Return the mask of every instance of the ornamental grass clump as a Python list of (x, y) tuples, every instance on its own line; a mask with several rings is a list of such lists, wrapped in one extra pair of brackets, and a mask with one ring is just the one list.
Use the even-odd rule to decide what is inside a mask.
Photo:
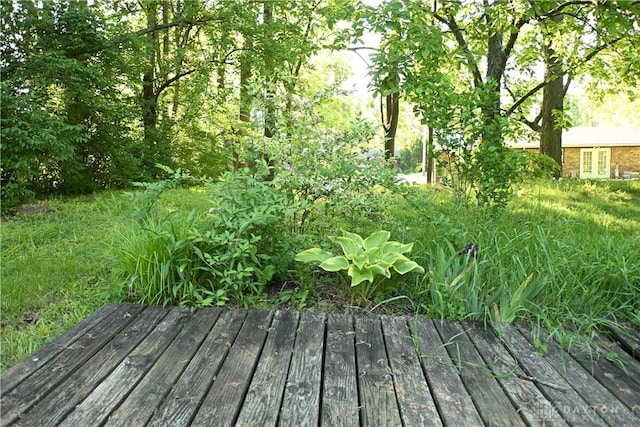
[(369, 301), (382, 281), (391, 278), (393, 271), (402, 275), (410, 272), (425, 273), (424, 269), (419, 265), (404, 255), (412, 250), (413, 244), (405, 244), (394, 241), (389, 241), (390, 232), (383, 230), (373, 233), (364, 240), (360, 235), (342, 230), (342, 236), (330, 237), (332, 241), (341, 247), (343, 255), (335, 255), (320, 248), (311, 248), (297, 254), (295, 258), (298, 262), (309, 263), (318, 263), (320, 268), (330, 272), (346, 271), (351, 280), (351, 287), (361, 299)]

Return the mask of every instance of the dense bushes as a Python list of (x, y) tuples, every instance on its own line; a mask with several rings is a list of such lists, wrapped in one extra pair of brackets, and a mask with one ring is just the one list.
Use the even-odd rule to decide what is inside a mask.
[[(509, 322), (527, 318), (553, 329), (567, 323), (587, 328), (605, 321), (610, 313), (621, 314), (638, 323), (638, 302), (634, 297), (640, 289), (640, 265), (631, 261), (640, 257), (640, 246), (629, 234), (638, 222), (628, 222), (620, 204), (635, 196), (632, 189), (603, 190), (600, 183), (585, 183), (577, 199), (563, 188), (568, 183), (548, 183), (520, 188), (521, 195), (506, 212), (455, 202), (448, 190), (398, 186), (388, 192), (381, 185), (369, 187), (370, 179), (350, 181), (353, 188), (325, 176), (318, 193), (311, 192), (311, 178), (296, 177), (296, 167), (282, 170), (266, 181), (267, 163), (257, 162), (262, 168), (233, 171), (206, 186), (210, 203), (196, 213), (173, 208), (151, 210), (146, 219), (134, 226), (119, 240), (121, 272), (125, 273), (130, 298), (149, 303), (200, 305), (233, 303), (251, 307), (267, 299), (268, 284), (294, 283), (304, 298), (312, 298), (328, 287), (335, 296), (337, 305), (355, 303), (363, 308), (385, 305), (397, 310), (450, 319), (479, 319)], [(340, 228), (367, 235), (386, 228), (394, 240), (412, 244), (411, 260), (417, 263), (413, 272), (401, 277), (382, 274), (372, 286), (353, 285), (344, 267), (322, 271), (312, 266), (293, 262), (294, 253), (314, 246), (324, 253), (340, 253)], [(359, 201), (349, 199), (360, 191), (371, 196)], [(332, 182), (340, 198), (325, 192)], [(362, 203), (362, 208), (349, 213), (353, 203)], [(320, 174), (321, 167), (300, 174)], [(289, 187), (306, 181), (310, 187)], [(372, 167), (377, 162), (359, 159)], [(603, 208), (610, 212), (603, 223)]]
[[(152, 304), (207, 305), (224, 305), (230, 298), (241, 305), (261, 295), (266, 284), (276, 272), (279, 261), (287, 253), (281, 249), (287, 243), (282, 237), (283, 228), (295, 211), (295, 206), (259, 172), (244, 169), (235, 173), (227, 173), (220, 181), (208, 183), (207, 188), (212, 202), (209, 211), (179, 211), (169, 212), (148, 210), (137, 225), (126, 228), (120, 236), (117, 251), (119, 269), (127, 278), (129, 296), (135, 300)], [(149, 185), (147, 198), (161, 196), (154, 185)]]
[[(141, 209), (138, 218), (122, 230), (116, 243), (118, 269), (126, 282), (129, 299), (154, 304), (205, 305), (213, 304), (224, 305), (227, 301), (247, 305), (264, 297), (265, 287), (270, 281), (283, 282), (297, 279), (293, 255), (307, 244), (318, 243), (334, 232), (335, 222), (326, 219), (335, 215), (344, 226), (350, 222), (382, 215), (385, 207), (380, 195), (395, 184), (393, 171), (380, 159), (369, 159), (359, 153), (360, 132), (349, 131), (326, 134), (323, 139), (306, 139), (288, 142), (292, 145), (305, 144), (304, 149), (281, 149), (280, 156), (267, 163), (272, 140), (257, 141), (252, 150), (247, 150), (242, 162), (245, 167), (227, 172), (217, 179), (196, 179), (185, 173), (161, 167), (169, 178), (163, 181), (143, 184), (144, 192), (133, 194)], [(168, 211), (158, 208), (158, 200), (167, 189), (174, 188), (184, 183), (202, 185), (206, 190), (207, 210), (190, 211), (185, 209)]]
[(0, 167), (2, 177), (2, 206), (4, 211), (36, 194), (44, 195), (54, 193), (78, 194), (90, 192), (98, 189), (128, 185), (130, 181), (143, 178), (138, 161), (140, 150), (135, 138), (134, 117), (137, 113), (132, 98), (123, 95), (122, 90), (127, 78), (121, 73), (124, 66), (123, 50), (113, 49), (104, 30), (105, 22), (94, 10), (65, 2), (48, 3), (41, 10), (16, 4), (3, 7), (3, 29), (8, 31), (0, 46), (3, 54), (2, 79), (2, 156)]

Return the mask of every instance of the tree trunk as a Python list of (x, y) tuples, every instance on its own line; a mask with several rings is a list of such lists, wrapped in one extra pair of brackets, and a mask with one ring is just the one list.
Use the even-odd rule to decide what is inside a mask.
[[(275, 86), (274, 88), (275, 82), (273, 67), (267, 67), (267, 75), (265, 101), (265, 109), (264, 114), (265, 118), (264, 125), (264, 136), (268, 138), (272, 138), (275, 132), (276, 125), (275, 114)], [(269, 1), (265, 1), (263, 5), (263, 24), (268, 27), (273, 24), (273, 4)]]
[(384, 143), (385, 145), (384, 150), (385, 159), (389, 160), (395, 153), (395, 142), (399, 116), (399, 105), (400, 95), (398, 91), (399, 83), (399, 78), (397, 74), (390, 74), (385, 80), (386, 89), (393, 91), (385, 96), (384, 101), (381, 98), (381, 111), (384, 131), (385, 131)]
[[(563, 112), (564, 92), (565, 94), (564, 86), (562, 65), (549, 42), (544, 45), (544, 54), (546, 70), (545, 71), (545, 80), (556, 78), (543, 88), (543, 97), (541, 115), (540, 144), (540, 152), (552, 158), (558, 164), (559, 168), (555, 173), (555, 177), (559, 178), (562, 173), (561, 169), (562, 165), (562, 127), (557, 125), (555, 114)], [(562, 19), (562, 15), (552, 18), (556, 22)]]
[(429, 126), (428, 130), (428, 134), (426, 150), (426, 183), (429, 184), (433, 184), (434, 161), (432, 153), (433, 151), (433, 128)]
[(502, 145), (503, 141), (502, 132), (499, 125), (498, 120), (500, 112), (500, 101), (501, 83), (506, 62), (506, 56), (503, 47), (503, 39), (501, 34), (495, 33), (490, 38), (488, 43), (487, 66), (487, 72), (484, 84), (492, 93), (484, 95), (485, 103), (482, 107), (483, 121), (484, 126), (482, 138), (483, 142), (498, 145)]
[(236, 131), (231, 143), (231, 153), (233, 161), (234, 169), (236, 171), (243, 166), (240, 156), (240, 149), (239, 144), (240, 140), (245, 133), (244, 126), (249, 127), (251, 120), (251, 114), (252, 98), (249, 89), (250, 80), (252, 71), (251, 60), (251, 51), (252, 45), (250, 39), (246, 39), (244, 46), (244, 50), (240, 57), (240, 71), (239, 94), (239, 112), (238, 117), (241, 127)]
[[(143, 160), (148, 172), (152, 171), (157, 160), (157, 124), (158, 120), (157, 99), (155, 89), (156, 48), (157, 40), (156, 32), (148, 33), (148, 61), (146, 70), (143, 75), (141, 101), (145, 152), (143, 156)], [(147, 7), (146, 11), (147, 19), (147, 26), (150, 28), (157, 26), (157, 11), (155, 2), (150, 2)]]
[(564, 92), (563, 79), (560, 77), (545, 87), (543, 91), (542, 114), (542, 119), (540, 137), (540, 152), (552, 158), (560, 167), (555, 173), (556, 178), (561, 177), (562, 157), (562, 128), (556, 126), (556, 120), (554, 116), (554, 111), (562, 112), (563, 108), (563, 102)]
[(244, 123), (250, 123), (251, 109), (252, 100), (249, 91), (249, 81), (251, 77), (251, 67), (250, 58), (251, 54), (247, 51), (250, 49), (250, 42), (245, 43), (245, 52), (241, 55), (240, 64), (240, 71), (239, 114), (239, 120)]

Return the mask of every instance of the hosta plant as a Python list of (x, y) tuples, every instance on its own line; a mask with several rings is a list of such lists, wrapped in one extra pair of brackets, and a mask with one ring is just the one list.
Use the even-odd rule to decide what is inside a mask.
[(345, 270), (351, 279), (351, 287), (358, 289), (361, 297), (366, 300), (370, 299), (374, 291), (383, 280), (390, 278), (393, 272), (403, 275), (409, 272), (424, 273), (424, 269), (419, 265), (404, 255), (412, 250), (413, 244), (405, 244), (395, 241), (389, 241), (390, 232), (383, 230), (373, 233), (364, 240), (360, 235), (342, 230), (342, 236), (330, 237), (332, 241), (341, 247), (343, 255), (335, 255), (320, 248), (311, 248), (297, 254), (295, 259), (300, 262), (307, 263), (318, 263), (320, 268), (330, 272), (335, 272)]

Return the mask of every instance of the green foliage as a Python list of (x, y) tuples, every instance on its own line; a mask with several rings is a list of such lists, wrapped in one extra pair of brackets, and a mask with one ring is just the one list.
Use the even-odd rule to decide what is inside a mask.
[(0, 131), (2, 156), (0, 162), (2, 185), (1, 191), (3, 211), (27, 200), (34, 192), (34, 182), (39, 178), (46, 163), (63, 163), (73, 158), (74, 152), (74, 144), (85, 142), (78, 134), (82, 126), (67, 124), (64, 119), (37, 106), (38, 98), (32, 93), (18, 94), (13, 91), (8, 82), (2, 81), (2, 114)]
[(260, 173), (244, 169), (237, 172), (227, 172), (220, 181), (207, 183), (213, 206), (206, 212), (175, 212), (168, 214), (148, 209), (150, 201), (154, 201), (165, 191), (186, 177), (179, 171), (174, 172), (174, 178), (159, 184), (147, 184), (142, 207), (146, 213), (146, 219), (122, 231), (116, 246), (118, 269), (127, 284), (129, 296), (134, 300), (150, 304), (173, 304), (193, 306), (212, 305), (225, 305), (230, 299), (242, 306), (263, 297), (265, 285), (277, 274), (285, 274), (292, 257), (287, 252), (289, 242), (284, 238), (287, 222), (296, 211), (296, 205)]
[(193, 176), (200, 177), (216, 178), (223, 174), (229, 163), (229, 155), (220, 138), (213, 129), (207, 128), (200, 122), (191, 123), (187, 126), (182, 126), (176, 129), (174, 140), (176, 147), (174, 153), (175, 157), (174, 161), (177, 167), (183, 170)]
[(97, 11), (78, 2), (47, 2), (37, 5), (27, 1), (11, 5), (18, 8), (12, 16), (10, 8), (2, 8), (3, 33), (12, 34), (8, 39), (3, 38), (1, 49), (3, 53), (2, 82), (2, 199), (11, 205), (25, 200), (26, 196), (35, 193), (81, 193), (101, 188), (122, 186), (134, 178), (140, 178), (136, 156), (138, 148), (132, 136), (131, 119), (134, 115), (131, 105), (121, 93), (121, 86), (126, 79), (120, 75), (121, 55), (107, 47), (109, 42), (103, 28), (108, 24)]
[(472, 259), (460, 258), (450, 242), (444, 241), (444, 245), (438, 246), (428, 259), (429, 270), (427, 274), (418, 285), (423, 293), (419, 301), (423, 308), (433, 317), (460, 319), (469, 317), (478, 319), (485, 314), (485, 300), (487, 295), (482, 282), (482, 263), (477, 263)]
[[(376, 193), (382, 192), (382, 186), (394, 186), (394, 172), (376, 159), (366, 159), (357, 148), (371, 132), (366, 122), (354, 122), (346, 130), (336, 132), (303, 126), (290, 128), (296, 138), (283, 147), (276, 147), (272, 139), (257, 139), (241, 158), (246, 167), (225, 173), (217, 180), (198, 180), (181, 170), (161, 167), (166, 178), (162, 181), (135, 184), (146, 189), (133, 195), (145, 220), (120, 238), (120, 262), (122, 273), (130, 283), (131, 295), (136, 300), (158, 303), (172, 303), (190, 305), (215, 302), (218, 295), (243, 304), (249, 300), (263, 297), (265, 286), (270, 280), (291, 280), (293, 257), (300, 239), (311, 240), (314, 235), (300, 236), (304, 229), (322, 235), (330, 224), (323, 224), (324, 218), (333, 212), (354, 217), (371, 216), (383, 211)], [(160, 208), (158, 202), (163, 193), (184, 184), (193, 184), (203, 181), (212, 197), (208, 215), (188, 217), (178, 211), (166, 216)], [(270, 166), (264, 158), (278, 158)]]
[(0, 249), (2, 293), (0, 315), (2, 325), (0, 361), (0, 370), (3, 371), (55, 337), (60, 335), (108, 301), (111, 290), (118, 288), (108, 261), (109, 244), (114, 229), (120, 218), (120, 214), (130, 208), (130, 204), (118, 196), (114, 200), (108, 192), (99, 195), (76, 198), (59, 198), (33, 203), (21, 209), (18, 217), (10, 218), (3, 217), (0, 226), (2, 244)]
[(293, 219), (291, 231), (299, 234), (317, 232), (313, 228), (317, 226), (324, 215), (332, 213), (347, 220), (363, 217), (374, 217), (381, 214), (380, 194), (394, 189), (396, 185), (396, 172), (380, 157), (364, 155), (368, 149), (368, 142), (374, 132), (371, 124), (361, 118), (341, 124), (342, 129), (326, 129), (319, 121), (317, 114), (311, 107), (302, 105), (307, 114), (292, 122), (287, 129), (288, 134), (270, 138), (257, 138), (247, 143), (242, 160), (251, 167), (260, 167), (260, 161), (265, 158), (269, 159), (272, 184), (286, 192), (300, 207)]
[[(637, 19), (633, 15), (637, 8), (614, 2), (606, 8), (591, 5), (555, 4), (551, 2), (539, 2), (533, 5), (525, 1), (483, 3), (479, 2), (436, 2), (427, 6), (421, 1), (386, 0), (368, 10), (365, 19), (371, 30), (381, 35), (380, 49), (372, 57), (372, 85), (380, 95), (386, 95), (385, 79), (391, 74), (399, 76), (399, 92), (412, 106), (423, 122), (434, 130), (448, 162), (449, 180), (458, 195), (475, 199), (479, 204), (505, 207), (514, 186), (521, 177), (522, 160), (505, 149), (504, 139), (520, 134), (523, 122), (536, 129), (535, 123), (525, 118), (529, 115), (537, 116), (537, 111), (531, 111), (541, 101), (535, 95), (549, 82), (541, 81), (530, 71), (545, 61), (539, 39), (547, 39), (562, 72), (573, 76), (591, 72), (594, 57), (609, 65), (598, 64), (596, 73), (610, 67), (619, 69), (625, 55), (617, 52), (619, 45), (628, 57), (637, 57), (637, 48), (631, 42), (637, 35)], [(567, 127), (570, 118), (566, 115), (550, 111), (547, 120), (554, 120), (557, 126)], [(599, 29), (583, 24), (597, 21)], [(598, 40), (594, 48), (584, 40)]]
[(161, 170), (165, 178), (161, 180), (152, 182), (136, 182), (132, 183), (134, 187), (144, 188), (144, 191), (130, 192), (124, 193), (128, 196), (139, 206), (139, 210), (140, 216), (149, 216), (153, 211), (160, 196), (168, 190), (177, 188), (181, 186), (185, 186), (198, 184), (200, 181), (191, 175), (183, 171), (179, 168), (174, 170), (166, 165), (156, 164), (156, 167)]
[(392, 270), (401, 275), (411, 272), (424, 273), (424, 269), (404, 255), (412, 250), (413, 244), (404, 244), (394, 241), (389, 241), (390, 233), (383, 230), (373, 233), (364, 240), (360, 235), (342, 230), (342, 236), (330, 237), (332, 241), (341, 247), (343, 255), (334, 256), (330, 253), (319, 248), (311, 248), (296, 254), (296, 261), (306, 263), (319, 263), (319, 267), (330, 272), (345, 270), (351, 279), (351, 288), (356, 288), (362, 301), (370, 300), (383, 277), (389, 279), (392, 274)]
[(212, 214), (215, 219), (216, 229), (227, 229), (248, 240), (257, 237), (260, 241), (256, 245), (258, 257), (265, 260), (265, 268), (272, 270), (271, 274), (281, 279), (286, 279), (293, 260), (291, 253), (292, 247), (296, 245), (297, 236), (293, 227), (295, 217), (299, 216), (306, 204), (298, 200), (292, 199), (288, 188), (283, 186), (278, 180), (268, 181), (264, 179), (269, 172), (266, 163), (262, 163), (262, 168), (254, 172), (247, 168), (234, 172), (225, 173), (221, 180), (207, 186), (213, 198)]
[[(422, 141), (419, 139), (415, 139), (409, 146), (402, 149), (396, 159), (398, 169), (404, 173), (413, 173), (421, 170), (422, 158)], [(434, 154), (433, 151), (429, 155), (432, 159)]]
[[(161, 193), (146, 219), (141, 221), (135, 211), (146, 203), (115, 192), (80, 198), (52, 199), (22, 208), (19, 217), (2, 220), (2, 306), (0, 316), (3, 323), (1, 369), (5, 369), (47, 341), (63, 332), (106, 301), (124, 301), (131, 290), (133, 298), (143, 298), (145, 288), (129, 288), (138, 278), (113, 274), (127, 264), (142, 271), (144, 263), (162, 277), (160, 264), (172, 266), (174, 274), (165, 276), (169, 280), (183, 280), (184, 287), (148, 290), (151, 297), (162, 294), (177, 304), (179, 299), (196, 306), (212, 304), (302, 308), (330, 310), (354, 310), (353, 301), (342, 301), (343, 282), (317, 275), (293, 262), (294, 254), (327, 241), (316, 229), (338, 229), (345, 221), (331, 212), (314, 214), (313, 234), (298, 236), (282, 232), (290, 229), (290, 220), (276, 221), (279, 212), (241, 210), (265, 196), (273, 206), (273, 183), (242, 171), (237, 183), (231, 175), (220, 181), (218, 189), (205, 191), (203, 187), (169, 189)], [(446, 188), (402, 187), (403, 194), (378, 199), (389, 220), (360, 220), (352, 226), (363, 236), (383, 225), (397, 240), (414, 242), (410, 258), (425, 268), (426, 274), (399, 275), (391, 268), (392, 278), (376, 275), (375, 280), (385, 280), (372, 298), (391, 313), (412, 311), (436, 318), (529, 321), (543, 328), (564, 347), (591, 335), (601, 327), (611, 325), (611, 315), (627, 319), (640, 328), (638, 293), (640, 289), (640, 248), (637, 237), (640, 214), (640, 187), (638, 181), (560, 181), (534, 181), (520, 186), (504, 212), (496, 212), (458, 203)], [(242, 298), (232, 294), (242, 290), (216, 283), (212, 287), (199, 286), (225, 274), (223, 269), (246, 285)], [(248, 222), (251, 233), (227, 233), (210, 208), (215, 207), (235, 231)], [(223, 194), (230, 187), (229, 199), (239, 198), (235, 207), (224, 208), (210, 194)], [(458, 254), (467, 242), (478, 242), (480, 249), (477, 259)], [(274, 271), (270, 284), (263, 288), (256, 271), (269, 272)], [(33, 311), (41, 320), (35, 325), (25, 321)], [(117, 261), (115, 254), (129, 248), (124, 261)], [(352, 290), (357, 293), (371, 283), (366, 280)], [(242, 193), (248, 188), (255, 188), (245, 200)], [(371, 301), (358, 300), (373, 311)], [(544, 349), (546, 339), (539, 338), (538, 347)]]
[(526, 179), (547, 178), (552, 178), (559, 169), (559, 165), (550, 157), (545, 155), (534, 152), (523, 151), (520, 155), (522, 156), (523, 165), (520, 169), (522, 173), (522, 180)]
[(521, 172), (524, 162), (524, 156), (522, 152), (514, 150), (504, 146), (503, 143), (494, 144), (486, 143), (484, 140), (473, 154), (474, 162), (472, 163), (474, 172), (472, 182), (475, 189), (475, 196), (479, 203), (484, 206), (495, 206), (503, 208), (506, 207), (508, 201), (511, 196), (513, 185), (519, 182), (522, 176)]
[[(640, 193), (622, 183), (590, 182), (538, 182), (522, 187), (506, 212), (479, 211), (471, 206), (442, 205), (442, 195), (425, 197), (419, 193), (405, 195), (416, 209), (415, 216), (403, 216), (398, 226), (406, 230), (403, 238), (417, 241), (413, 256), (428, 270), (423, 279), (405, 284), (401, 292), (431, 316), (446, 318), (469, 318), (510, 322), (522, 319), (532, 319), (560, 335), (568, 323), (580, 331), (603, 324), (609, 312), (622, 313), (629, 318), (637, 318), (638, 303), (631, 296), (640, 287), (640, 266), (630, 267), (629, 260), (640, 255), (639, 243), (627, 233), (639, 224), (627, 222), (636, 213), (630, 201)], [(468, 240), (480, 244), (479, 257), (474, 259), (459, 255), (459, 251)], [(407, 210), (399, 205), (397, 210)]]
[[(117, 257), (118, 263), (116, 271), (126, 276), (129, 298), (142, 303), (153, 304), (211, 305), (212, 301), (205, 297), (205, 288), (199, 285), (203, 275), (202, 264), (195, 255), (193, 223), (196, 218), (191, 218), (164, 221), (154, 218), (148, 218), (140, 228), (122, 231), (116, 238), (118, 242)], [(226, 295), (222, 294), (216, 303), (222, 300)]]
[[(548, 162), (504, 148), (503, 138), (514, 134), (539, 100), (534, 95), (518, 103), (537, 84), (529, 73), (540, 60), (540, 32), (550, 35), (564, 69), (578, 75), (590, 68), (593, 76), (604, 77), (612, 68), (631, 91), (639, 63), (633, 43), (638, 5), (614, 2), (605, 7), (567, 4), (564, 22), (548, 22), (553, 2), (494, 2), (485, 7), (473, 2), (437, 2), (437, 15), (424, 2), (388, 0), (377, 11), (355, 1), (287, 2), (173, 2), (143, 1), (138, 8), (116, 0), (96, 2), (19, 0), (2, 4), (2, 53), (1, 194), (3, 210), (43, 194), (84, 192), (162, 178), (138, 185), (146, 190), (129, 199), (96, 200), (78, 210), (54, 199), (52, 212), (3, 222), (3, 314), (15, 325), (22, 312), (34, 309), (52, 314), (35, 337), (38, 343), (66, 309), (74, 320), (87, 313), (71, 300), (89, 300), (87, 311), (104, 301), (108, 290), (116, 300), (125, 294), (138, 301), (199, 306), (238, 304), (250, 306), (265, 300), (268, 283), (290, 286), (276, 298), (302, 308), (320, 294), (317, 284), (309, 280), (290, 290), (308, 271), (295, 276), (294, 254), (327, 240), (327, 234), (344, 227), (364, 235), (385, 228), (402, 241), (416, 242), (411, 255), (429, 270), (414, 282), (397, 273), (414, 264), (380, 264), (371, 248), (389, 243), (385, 234), (372, 233), (370, 249), (353, 236), (334, 239), (344, 252), (326, 267), (351, 272), (362, 301), (371, 297), (380, 281), (388, 280), (376, 295), (398, 303), (409, 299), (416, 310), (440, 317), (513, 320), (527, 318), (556, 329), (561, 321), (593, 326), (609, 311), (637, 320), (638, 264), (636, 188), (634, 183), (547, 183), (518, 189), (516, 199), (509, 203), (513, 188), (526, 176), (544, 173)], [(384, 35), (380, 51), (374, 55), (374, 85), (392, 74), (399, 76), (403, 98), (413, 103), (422, 122), (434, 128), (441, 160), (448, 160), (449, 188), (426, 190), (396, 186), (394, 173), (383, 160), (364, 156), (376, 141), (376, 128), (360, 116), (341, 86), (348, 74), (342, 65), (312, 62), (312, 56), (325, 48), (342, 47), (361, 34), (366, 23), (343, 24), (353, 17), (367, 17), (370, 28)], [(582, 41), (589, 40), (604, 51), (615, 44), (617, 57), (594, 56), (598, 62), (580, 63), (579, 55), (592, 53)], [(106, 289), (112, 280), (106, 245), (114, 233), (113, 251), (123, 290)], [(462, 258), (456, 250), (472, 240), (483, 248), (479, 259)], [(12, 331), (6, 341), (24, 346), (30, 335)], [(482, 204), (508, 208), (501, 213), (465, 203), (473, 197)], [(239, 170), (223, 174), (230, 157)], [(157, 172), (154, 165), (162, 158), (170, 167)], [(200, 177), (209, 177), (205, 194)], [(598, 26), (575, 25), (580, 19)]]

